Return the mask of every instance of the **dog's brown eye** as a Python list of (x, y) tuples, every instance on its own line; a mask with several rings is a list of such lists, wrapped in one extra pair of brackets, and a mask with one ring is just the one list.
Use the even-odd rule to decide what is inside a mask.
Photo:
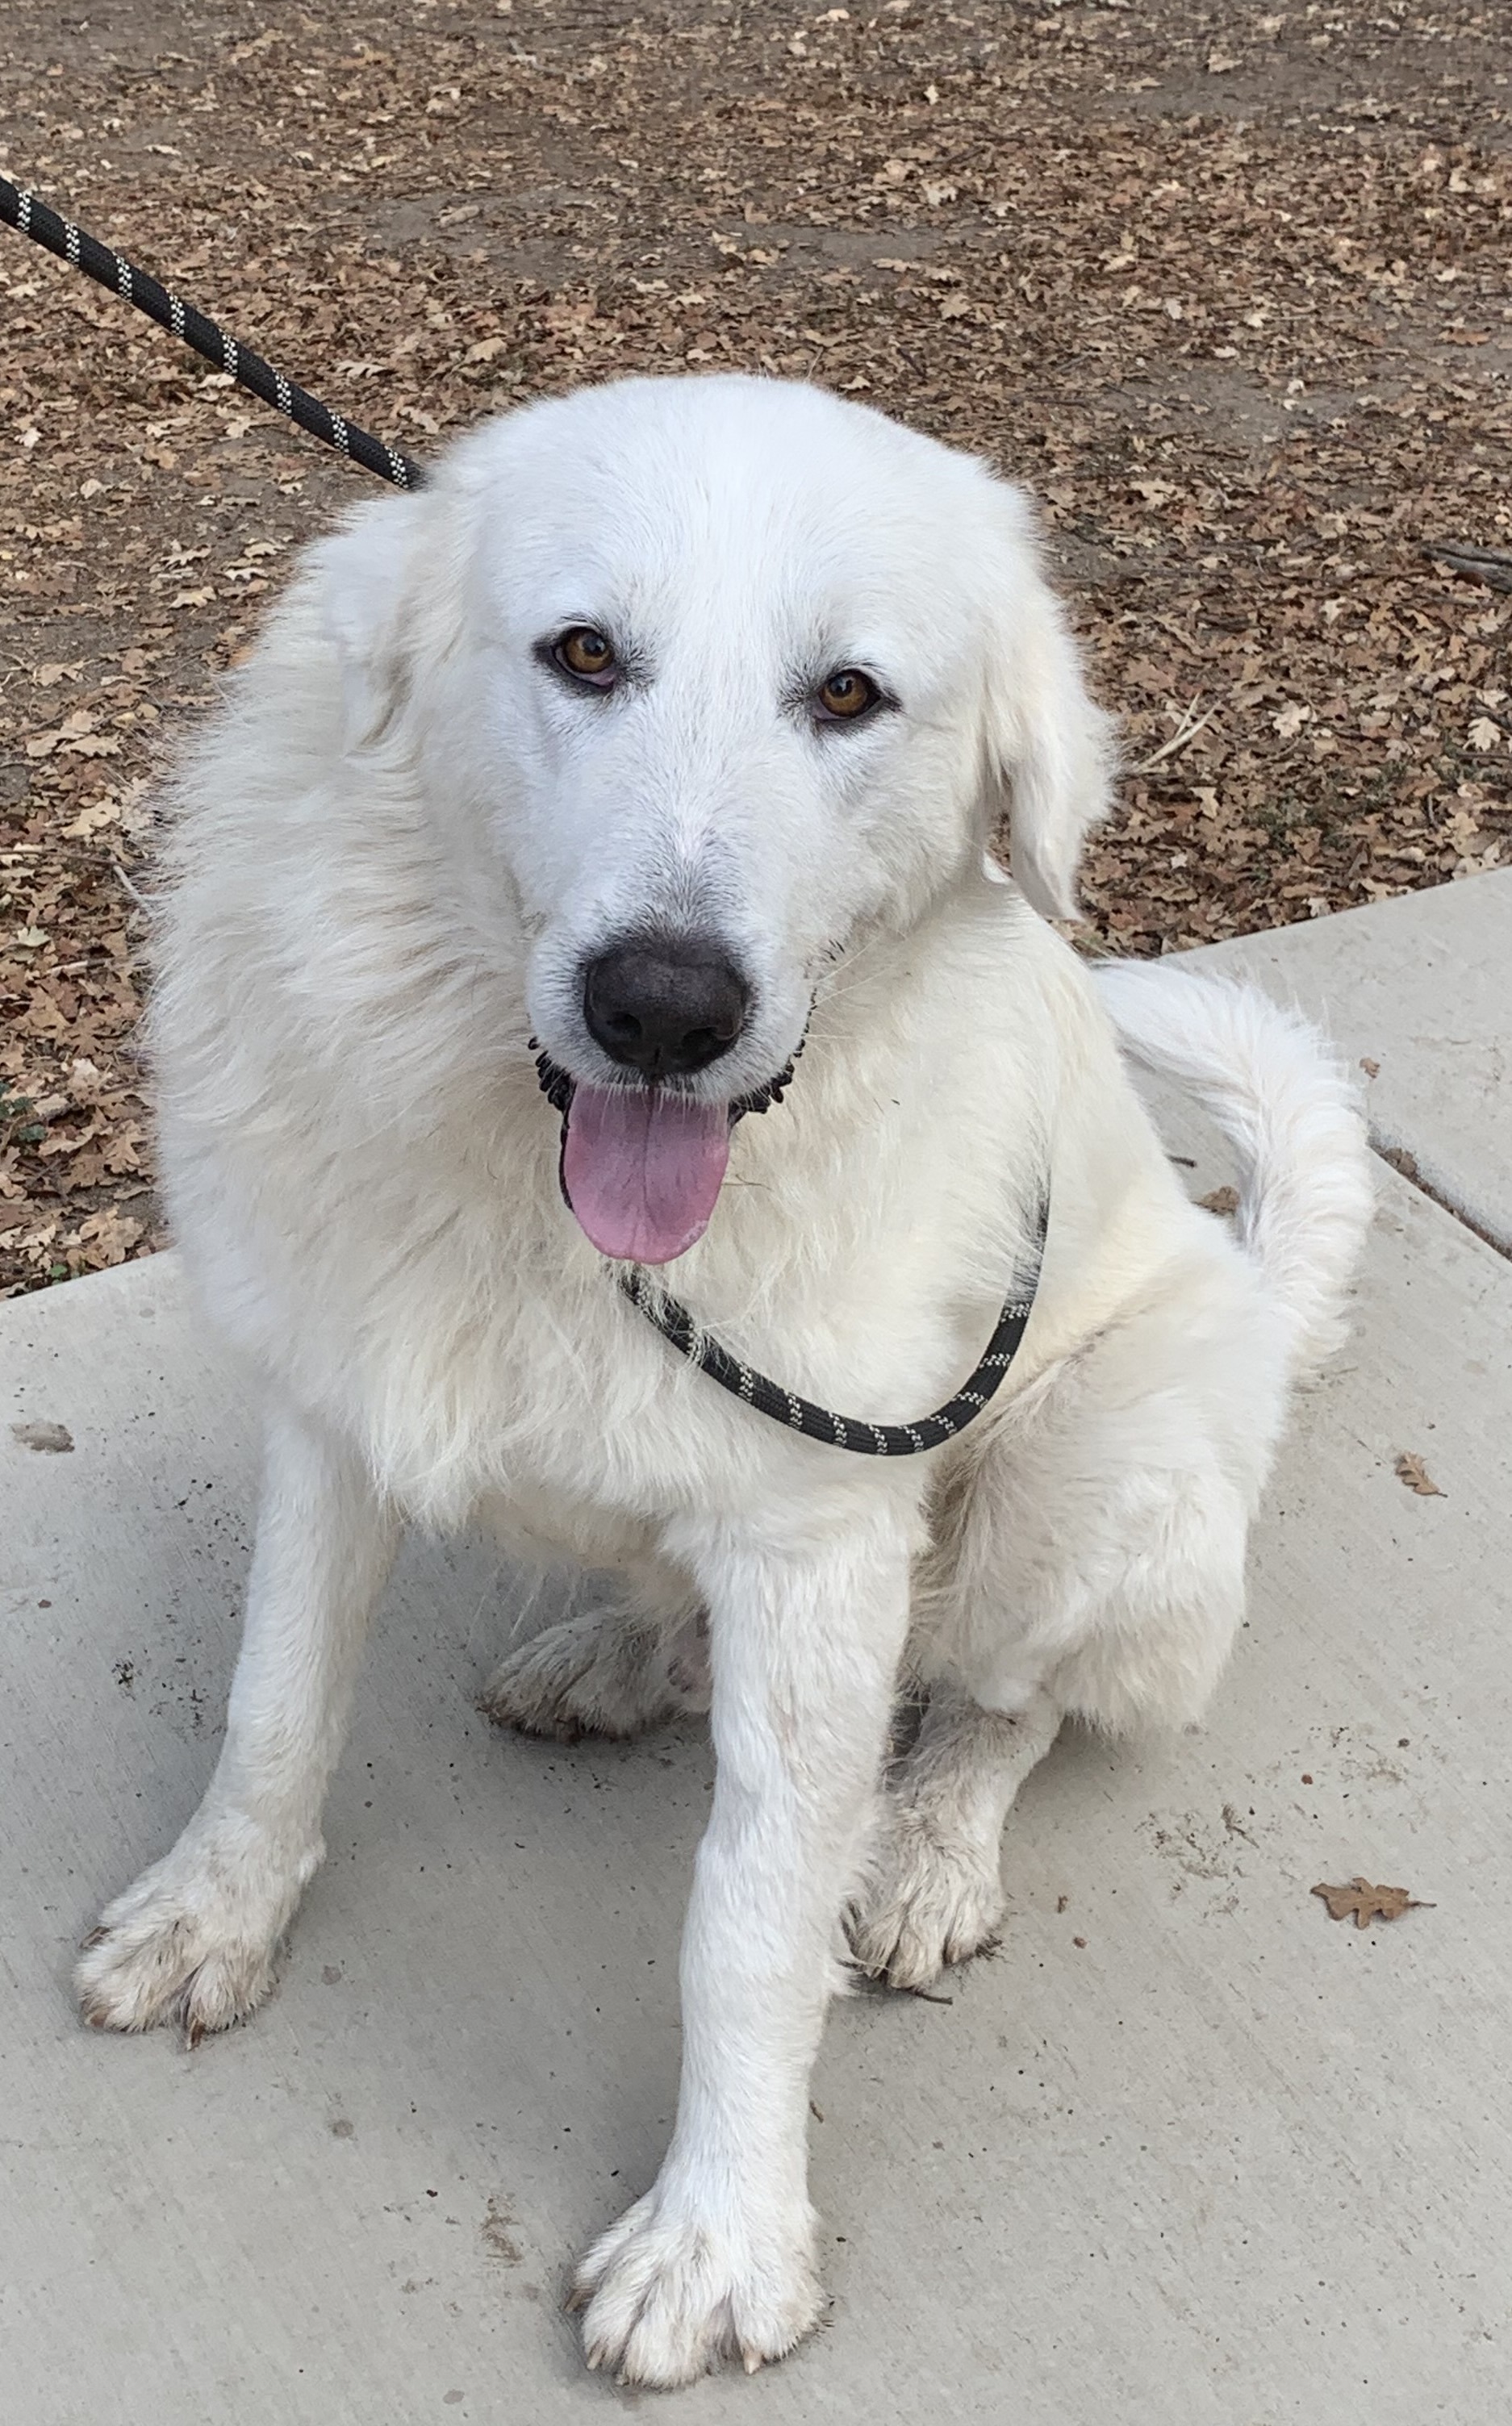
[(842, 720), (853, 720), (866, 714), (878, 701), (881, 693), (867, 675), (855, 669), (842, 669), (831, 673), (817, 694), (819, 707), (825, 718)]
[(602, 684), (617, 672), (618, 667), (613, 646), (603, 633), (593, 627), (574, 627), (562, 636), (555, 645), (554, 654), (558, 662), (566, 671), (580, 679)]

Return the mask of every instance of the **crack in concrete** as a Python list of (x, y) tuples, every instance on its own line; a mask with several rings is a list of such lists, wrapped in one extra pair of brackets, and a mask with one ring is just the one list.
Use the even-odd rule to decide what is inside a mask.
[(1374, 1133), (1369, 1140), (1373, 1152), (1428, 1199), (1504, 1259), (1512, 1262), (1512, 1241), (1497, 1236), (1450, 1196), (1423, 1172), (1416, 1156), (1409, 1149), (1386, 1142)]

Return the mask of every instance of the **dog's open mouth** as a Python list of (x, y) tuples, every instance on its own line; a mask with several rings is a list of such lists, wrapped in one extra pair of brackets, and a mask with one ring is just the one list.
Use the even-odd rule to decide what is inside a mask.
[(563, 1197), (591, 1243), (608, 1257), (647, 1265), (664, 1265), (687, 1252), (707, 1228), (725, 1175), (734, 1126), (741, 1116), (779, 1102), (794, 1069), (791, 1062), (764, 1087), (732, 1102), (704, 1102), (673, 1087), (649, 1085), (601, 1087), (579, 1084), (543, 1052), (536, 1062), (543, 1093), (562, 1114), (560, 1174)]

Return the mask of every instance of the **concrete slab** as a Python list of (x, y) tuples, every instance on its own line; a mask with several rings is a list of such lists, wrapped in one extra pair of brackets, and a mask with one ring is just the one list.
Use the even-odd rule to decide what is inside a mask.
[[(816, 2085), (815, 2173), (835, 2302), (832, 2325), (781, 2369), (678, 2395), (680, 2417), (899, 2426), (932, 2414), (1024, 2426), (1466, 2426), (1504, 2413), (1512, 2208), (1512, 1909), (1504, 1893), (1512, 1528), (1505, 1490), (1512, 1267), (1405, 1184), (1390, 1178), (1354, 1348), (1305, 1404), (1258, 1541), (1251, 1621), (1209, 1727), (1136, 1754), (1073, 1739), (1032, 1779), (1008, 1834), (1013, 1911), (1002, 1955), (953, 1981), (951, 2004), (865, 1998), (836, 2012)], [(6, 2415), (24, 2426), (359, 2426), (454, 2417), (500, 2425), (601, 2416), (616, 2396), (584, 2375), (560, 2303), (565, 2260), (654, 2174), (675, 2096), (677, 1930), (711, 1771), (701, 1731), (561, 1753), (492, 1736), (469, 1697), (512, 1626), (546, 1614), (486, 1549), (414, 1545), (389, 1599), (329, 1819), (330, 1859), (301, 1917), (282, 1993), (252, 2026), (188, 2057), (169, 2039), (96, 2039), (75, 2023), (66, 1982), (72, 1949), (100, 1904), (187, 1816), (212, 1763), (248, 1548), (252, 1450), (239, 1400), (186, 1314), (168, 1256), (5, 1307), (0, 1315), (0, 2131), (6, 2143), (0, 2255)], [(1363, 1933), (1329, 1921), (1309, 1887), (1358, 1873), (1406, 1886), (1433, 1906)], [(1445, 1496), (1414, 1496), (1391, 1470), (1399, 1449), (1419, 1451)], [(72, 1451), (25, 1448), (11, 1423), (64, 1425)]]
[(1279, 999), (1295, 1001), (1317, 1018), (1355, 1061), (1376, 1065), (1366, 1074), (1373, 1139), (1379, 1146), (1410, 1151), (1428, 1183), (1506, 1249), (1512, 1247), (1512, 872), (1499, 870), (1379, 904), (1184, 955), (1186, 964), (1249, 975)]
[[(692, 2418), (759, 2398), (773, 2419), (908, 2419), (944, 2397), (965, 2418), (1166, 2426), (1326, 2417), (1331, 2426), (1490, 2418), (1504, 2393), (1512, 2108), (1500, 2066), (1512, 1946), (1495, 1900), (1509, 1696), (1504, 1651), (1512, 1545), (1496, 1445), (1508, 1416), (1512, 1268), (1414, 1192), (1389, 1178), (1356, 1347), (1306, 1407), (1258, 1544), (1252, 1624), (1204, 1735), (1132, 1755), (1069, 1741), (1031, 1785), (1009, 1836), (1014, 1915), (1002, 1960), (956, 1981), (950, 2007), (870, 1999), (837, 2014), (820, 2074), (815, 2159), (837, 2302), (831, 2330), (759, 2388), (714, 2382), (681, 2400)], [(554, 1612), (487, 1549), (415, 1546), (392, 1594), (285, 1988), (251, 2030), (201, 2051), (91, 2040), (75, 2026), (65, 1988), (71, 1946), (104, 1897), (174, 1833), (212, 1763), (249, 1541), (252, 1448), (232, 1389), (185, 1314), (171, 1257), (0, 1311), (4, 1814), (0, 2067), (12, 2191), (0, 2224), (6, 2372), (27, 2425), (153, 2421), (567, 2418), (603, 2402), (558, 2310), (564, 2259), (655, 2171), (675, 2086), (675, 1934), (710, 1773), (700, 1733), (562, 1755), (492, 1738), (469, 1699), (507, 1634)], [(1496, 1236), (1512, 1236), (1503, 968), (1512, 878), (1498, 876), (1192, 957), (1244, 969), (1327, 1022), (1355, 1059), (1372, 1059), (1374, 1131)], [(1328, 1924), (1309, 1887), (1358, 1870), (1408, 1884), (1436, 1908), (1365, 1935)], [(1447, 1496), (1421, 1500), (1393, 1477), (1400, 1448), (1423, 1454)], [(1206, 1135), (1179, 1119), (1196, 1189), (1226, 1175)], [(28, 1448), (8, 1423), (65, 1425), (71, 1451)]]

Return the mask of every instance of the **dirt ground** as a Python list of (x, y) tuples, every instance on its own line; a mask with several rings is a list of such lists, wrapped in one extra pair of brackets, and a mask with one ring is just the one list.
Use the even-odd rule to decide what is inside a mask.
[[(635, 370), (755, 368), (821, 380), (995, 458), (1033, 488), (1104, 698), (1122, 716), (1128, 773), (1085, 884), (1093, 932), (1117, 949), (1149, 954), (1427, 885), (1512, 857), (1512, 598), (1423, 554), (1435, 540), (1512, 547), (1512, 80), (1504, 0), (1239, 7), (1234, 0), (808, 8), (691, 0), (401, 0), (391, 9), (174, 0), (5, 0), (0, 168), (171, 283), (337, 409), (415, 454), (483, 413), (583, 380)], [(370, 485), (75, 273), (0, 228), (0, 1291), (41, 1286), (158, 1244), (136, 1027), (153, 864), (153, 769), (252, 635), (293, 550)]]

